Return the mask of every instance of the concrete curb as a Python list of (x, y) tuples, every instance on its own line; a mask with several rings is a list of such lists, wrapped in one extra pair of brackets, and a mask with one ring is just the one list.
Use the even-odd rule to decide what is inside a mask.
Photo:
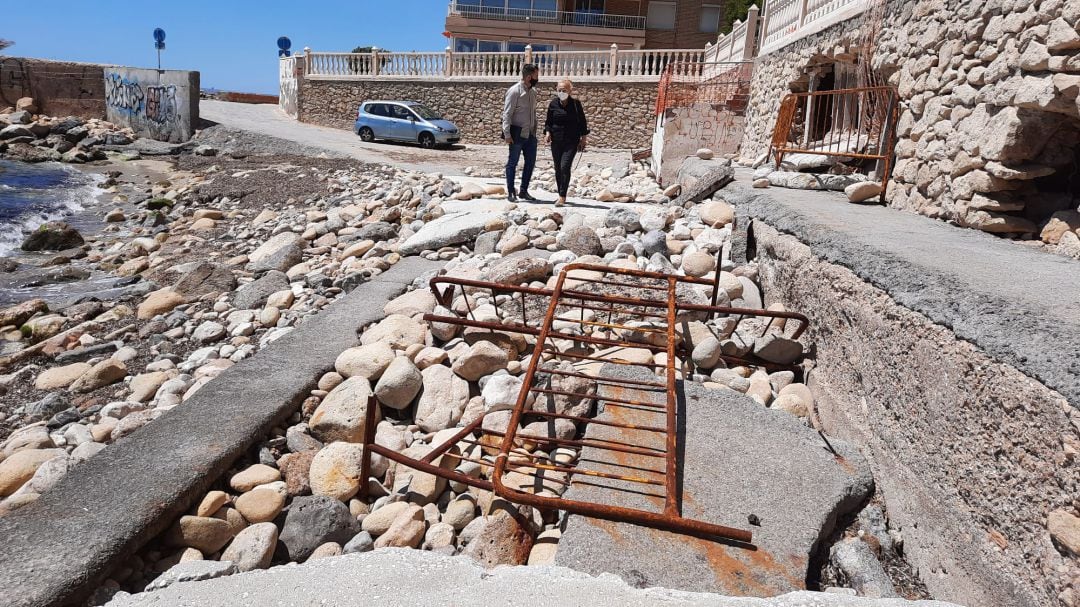
[(841, 194), (783, 189), (752, 189), (743, 178), (720, 191), (723, 198), (736, 207), (738, 229), (733, 237), (733, 260), (753, 249), (752, 234), (745, 232), (754, 218), (801, 240), (820, 258), (848, 268), (865, 281), (887, 292), (897, 303), (922, 314), (1001, 361), (1012, 366), (1061, 394), (1075, 407), (1080, 407), (1080, 354), (1075, 347), (1080, 338), (1080, 262), (1035, 250), (974, 230), (959, 228), (930, 218), (877, 206), (852, 205)]
[(119, 561), (159, 534), (259, 438), (294, 412), (323, 372), (331, 369), (338, 353), (357, 342), (356, 329), (384, 317), (383, 304), (405, 291), (414, 278), (441, 267), (442, 263), (407, 257), (385, 272), (336, 301), (319, 314), (253, 357), (232, 367), (185, 402), (127, 438), (111, 445), (79, 466), (35, 502), (0, 519), (0, 538), (4, 538), (0, 558), (0, 588), (5, 588), (5, 605), (24, 607), (69, 604), (89, 593)]
[(570, 607), (791, 607), (959, 607), (948, 603), (933, 601), (908, 601), (901, 599), (873, 599), (825, 593), (797, 592), (769, 598), (733, 597), (656, 588), (634, 588), (612, 575), (591, 576), (559, 566), (502, 566), (487, 571), (465, 556), (441, 556), (431, 552), (401, 548), (385, 548), (373, 552), (320, 559), (299, 565), (276, 567), (204, 581), (178, 583), (156, 592), (117, 597), (108, 607), (237, 607), (255, 605), (351, 606), (363, 604), (402, 605), (452, 605), (460, 607), (555, 605)]

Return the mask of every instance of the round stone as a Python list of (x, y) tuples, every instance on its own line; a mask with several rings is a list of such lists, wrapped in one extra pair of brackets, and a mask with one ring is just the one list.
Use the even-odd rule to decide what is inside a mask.
[(266, 488), (257, 488), (238, 497), (234, 506), (249, 523), (260, 523), (272, 521), (281, 512), (285, 500), (282, 494), (272, 489)]

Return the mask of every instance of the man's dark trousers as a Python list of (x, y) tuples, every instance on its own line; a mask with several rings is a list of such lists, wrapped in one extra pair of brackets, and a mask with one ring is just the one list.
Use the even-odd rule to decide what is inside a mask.
[(531, 133), (522, 134), (521, 127), (511, 126), (510, 131), (513, 142), (509, 147), (509, 156), (506, 166), (506, 173), (507, 193), (515, 193), (514, 185), (516, 169), (521, 153), (524, 152), (525, 163), (522, 172), (520, 192), (527, 191), (535, 164), (538, 143), (535, 134)]

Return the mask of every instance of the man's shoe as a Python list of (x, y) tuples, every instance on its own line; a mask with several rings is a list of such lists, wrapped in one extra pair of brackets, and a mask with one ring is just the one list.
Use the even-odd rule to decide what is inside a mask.
[(511, 191), (507, 194), (507, 198), (509, 202), (516, 202), (518, 197), (514, 194), (515, 193)]
[(538, 199), (533, 196), (526, 190), (520, 190), (517, 196), (522, 199), (528, 201), (537, 201)]

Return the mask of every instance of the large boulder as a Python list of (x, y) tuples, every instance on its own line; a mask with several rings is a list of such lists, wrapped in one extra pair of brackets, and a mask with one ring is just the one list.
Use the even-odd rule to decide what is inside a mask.
[(304, 496), (295, 498), (291, 504), (280, 537), (280, 542), (283, 546), (284, 556), (293, 561), (304, 561), (321, 545), (328, 542), (344, 544), (360, 531), (360, 525), (343, 502), (328, 496)]
[(206, 261), (199, 261), (191, 268), (182, 274), (178, 281), (174, 284), (173, 289), (188, 299), (195, 299), (210, 293), (227, 293), (236, 288), (236, 279), (227, 266)]
[(77, 230), (65, 222), (51, 221), (41, 225), (28, 236), (21, 245), (21, 249), (25, 251), (58, 251), (81, 246), (85, 241)]
[(421, 373), (423, 381), (423, 392), (418, 402), (415, 415), (415, 423), (425, 432), (434, 432), (452, 427), (458, 423), (469, 400), (470, 394), (468, 382), (455, 374), (451, 369), (443, 365), (434, 365), (425, 369)]
[(41, 299), (33, 299), (0, 309), (0, 326), (6, 326), (10, 325), (19, 326), (36, 314), (48, 311), (48, 307), (45, 301)]
[(517, 285), (534, 281), (545, 281), (552, 270), (552, 264), (544, 258), (530, 257), (516, 257), (501, 260), (486, 271), (484, 279), (495, 283)]
[(406, 356), (399, 356), (394, 359), (383, 373), (377, 383), (374, 390), (376, 397), (381, 404), (399, 410), (407, 408), (420, 390), (423, 384), (423, 379), (420, 371), (412, 361)]
[(249, 255), (248, 268), (257, 273), (272, 270), (283, 272), (302, 261), (303, 254), (302, 241), (300, 235), (290, 232), (282, 232), (272, 237)]
[(238, 309), (254, 309), (261, 308), (272, 294), (289, 289), (289, 280), (283, 272), (271, 270), (259, 279), (245, 285), (236, 291), (233, 297), (233, 305)]
[(314, 436), (324, 443), (335, 441), (360, 442), (363, 437), (363, 431), (369, 398), (372, 393), (370, 383), (364, 377), (351, 377), (329, 392), (313, 413), (309, 423), (310, 430)]
[(603, 248), (601, 242), (595, 231), (589, 227), (583, 225), (564, 229), (557, 237), (557, 244), (561, 247), (572, 252), (578, 256), (593, 255), (603, 255)]

